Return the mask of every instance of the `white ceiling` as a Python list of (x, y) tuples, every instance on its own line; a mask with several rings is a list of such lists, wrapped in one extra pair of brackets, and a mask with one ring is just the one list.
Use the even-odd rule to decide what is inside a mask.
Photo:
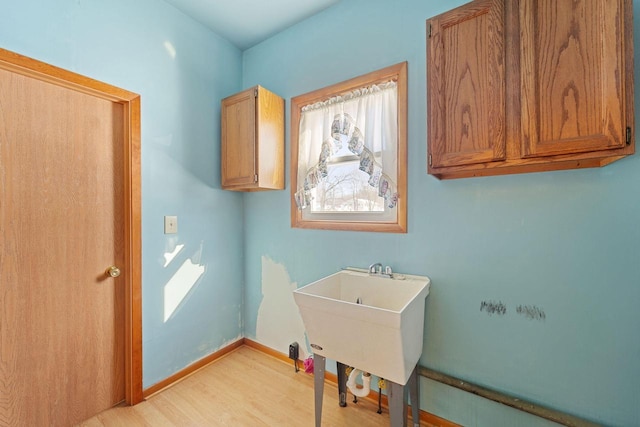
[(244, 50), (305, 19), (336, 3), (341, 0), (164, 0), (169, 3), (230, 41), (240, 49)]

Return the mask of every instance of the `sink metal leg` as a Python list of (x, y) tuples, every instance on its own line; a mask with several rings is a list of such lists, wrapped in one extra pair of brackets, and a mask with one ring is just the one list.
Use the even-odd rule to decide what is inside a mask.
[(413, 427), (420, 427), (420, 409), (419, 382), (417, 366), (416, 366), (413, 371), (409, 378), (407, 385), (408, 388), (412, 411)]
[(407, 406), (408, 388), (390, 381), (388, 383), (388, 396), (390, 420), (391, 427), (406, 427), (407, 415)]
[(326, 357), (314, 353), (314, 388), (315, 410), (315, 427), (321, 427), (322, 410), (323, 398)]
[[(391, 427), (407, 427), (407, 415), (408, 397), (411, 399), (413, 423), (414, 427), (419, 427), (419, 405), (420, 401), (419, 394), (419, 381), (417, 368), (417, 364), (409, 378), (405, 386), (387, 380), (388, 388), (388, 395), (390, 422)], [(325, 357), (314, 353), (314, 389), (315, 411), (315, 427), (321, 427), (322, 410), (326, 361)], [(346, 406), (346, 384), (347, 380), (346, 371), (347, 366), (337, 361), (337, 367), (338, 385), (340, 404), (342, 407)]]
[(347, 407), (347, 388), (346, 384), (347, 382), (347, 378), (346, 371), (347, 365), (340, 362), (336, 362), (337, 368), (337, 375), (339, 398), (339, 403), (340, 407)]

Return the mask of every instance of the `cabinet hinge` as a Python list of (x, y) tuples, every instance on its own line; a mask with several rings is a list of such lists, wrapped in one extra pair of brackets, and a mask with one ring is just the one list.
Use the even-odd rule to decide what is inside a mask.
[(432, 36), (432, 26), (430, 22), (429, 24), (428, 33), (428, 37), (431, 38)]
[(626, 145), (630, 145), (631, 144), (632, 132), (632, 131), (630, 127), (626, 127)]
[(254, 176), (254, 183), (257, 183), (258, 181), (258, 176), (256, 173)]
[(432, 166), (432, 156), (430, 153), (428, 157), (429, 166)]
[(254, 97), (256, 97), (257, 99), (258, 95), (258, 89), (257, 86), (254, 90)]

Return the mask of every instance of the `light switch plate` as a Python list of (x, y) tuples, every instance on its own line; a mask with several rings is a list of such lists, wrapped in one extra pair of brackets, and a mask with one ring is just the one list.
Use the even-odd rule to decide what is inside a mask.
[(167, 234), (174, 234), (178, 232), (177, 216), (165, 216), (164, 219), (164, 233)]

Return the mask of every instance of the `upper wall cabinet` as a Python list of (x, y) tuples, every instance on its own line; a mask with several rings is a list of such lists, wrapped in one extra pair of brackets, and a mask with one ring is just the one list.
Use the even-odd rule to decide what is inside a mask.
[(582, 0), (568, 1), (546, 0), (476, 0), (427, 21), (428, 145), (428, 172), (439, 178), (453, 178), (603, 166), (634, 152), (632, 0)]
[(221, 168), (223, 189), (239, 191), (252, 191), (284, 189), (284, 100), (280, 97), (260, 86), (256, 86), (222, 100), (221, 115)]
[(434, 18), (428, 22), (428, 71), (429, 163), (430, 169), (505, 160), (506, 156), (505, 115), (505, 100), (504, 27), (504, 4), (500, 1), (486, 0), (474, 2)]

